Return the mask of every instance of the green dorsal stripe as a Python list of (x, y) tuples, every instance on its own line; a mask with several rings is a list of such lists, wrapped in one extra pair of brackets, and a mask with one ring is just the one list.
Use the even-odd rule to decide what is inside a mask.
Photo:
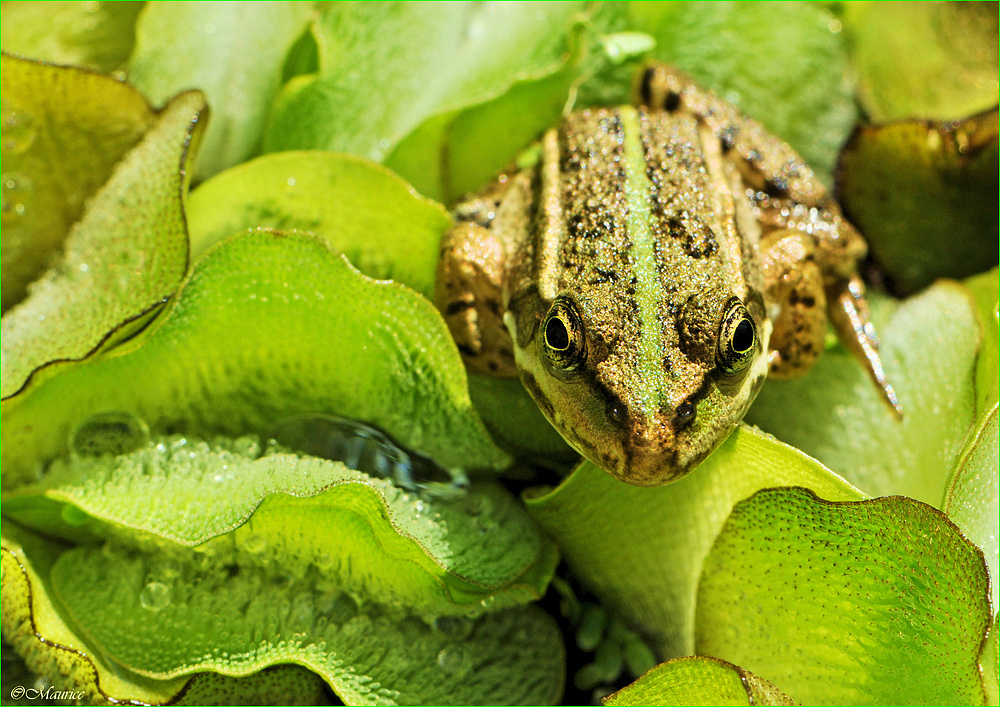
[(629, 256), (637, 281), (635, 295), (640, 317), (640, 340), (639, 380), (643, 381), (642, 392), (642, 404), (649, 414), (658, 406), (656, 391), (662, 389), (662, 332), (658, 315), (659, 305), (663, 298), (663, 291), (656, 263), (653, 235), (650, 226), (650, 200), (652, 185), (647, 176), (637, 110), (631, 107), (622, 107), (619, 112), (624, 136), (624, 155), (626, 172), (625, 196), (628, 209), (627, 228), (630, 241)]

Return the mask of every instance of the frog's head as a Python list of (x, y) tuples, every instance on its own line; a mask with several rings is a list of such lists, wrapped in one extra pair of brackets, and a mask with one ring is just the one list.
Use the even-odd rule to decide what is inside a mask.
[(723, 287), (685, 293), (669, 302), (658, 303), (652, 328), (646, 325), (641, 306), (627, 305), (626, 300), (562, 292), (551, 301), (521, 302), (522, 316), (509, 318), (521, 380), (552, 424), (576, 450), (615, 477), (633, 485), (654, 486), (676, 481), (696, 467), (734, 431), (762, 385), (767, 371), (766, 349), (771, 328), (760, 296), (751, 292), (744, 301)]

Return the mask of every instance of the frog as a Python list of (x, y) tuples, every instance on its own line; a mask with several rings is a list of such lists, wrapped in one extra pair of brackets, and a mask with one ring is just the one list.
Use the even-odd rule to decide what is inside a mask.
[(442, 238), (434, 298), (470, 374), (518, 378), (550, 423), (576, 451), (618, 480), (638, 486), (658, 486), (679, 480), (699, 465), (737, 428), (766, 379), (791, 379), (808, 373), (824, 349), (828, 321), (845, 347), (859, 360), (890, 409), (898, 416), (903, 411), (886, 376), (859, 269), (868, 245), (805, 161), (789, 145), (675, 67), (654, 62), (638, 73), (632, 104), (567, 111), (522, 160), (454, 208), (454, 224)]

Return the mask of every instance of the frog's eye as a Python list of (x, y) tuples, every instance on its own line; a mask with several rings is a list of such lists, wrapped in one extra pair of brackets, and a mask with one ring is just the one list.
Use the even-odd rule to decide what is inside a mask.
[(585, 340), (582, 322), (574, 305), (565, 299), (557, 298), (548, 311), (542, 325), (543, 347), (546, 358), (554, 369), (561, 372), (571, 372), (580, 368), (584, 363), (586, 356)]
[(753, 360), (756, 347), (757, 334), (755, 324), (743, 304), (734, 297), (727, 306), (721, 324), (718, 346), (718, 364), (726, 373), (737, 373), (746, 369)]

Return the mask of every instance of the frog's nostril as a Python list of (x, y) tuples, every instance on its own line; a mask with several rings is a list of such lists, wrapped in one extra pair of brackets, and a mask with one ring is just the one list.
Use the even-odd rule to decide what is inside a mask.
[(689, 401), (684, 401), (676, 408), (676, 420), (679, 426), (684, 426), (692, 422), (696, 415), (696, 408), (694, 404)]

